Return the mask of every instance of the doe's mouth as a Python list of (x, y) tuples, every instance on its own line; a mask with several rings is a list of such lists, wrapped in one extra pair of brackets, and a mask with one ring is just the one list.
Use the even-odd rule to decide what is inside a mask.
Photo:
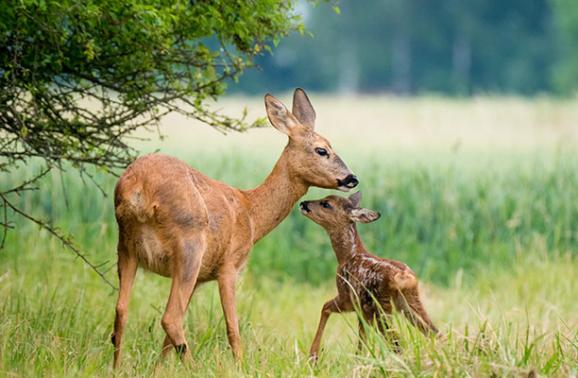
[(338, 186), (337, 189), (338, 190), (345, 192), (348, 192), (352, 190), (353, 189), (352, 187), (344, 186)]

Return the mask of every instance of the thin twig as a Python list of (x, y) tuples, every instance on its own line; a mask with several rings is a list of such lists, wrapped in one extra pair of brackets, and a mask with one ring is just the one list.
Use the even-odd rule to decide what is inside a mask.
[(0, 193), (0, 198), (2, 198), (4, 205), (12, 209), (16, 213), (40, 226), (62, 242), (64, 246), (70, 249), (100, 277), (104, 281), (114, 290), (118, 290), (116, 286), (107, 279), (98, 269), (94, 264), (90, 262), (87, 258), (73, 243), (70, 237), (62, 234), (55, 228), (44, 222), (38, 219), (33, 217), (20, 209), (7, 200), (4, 194)]
[(8, 223), (7, 214), (7, 206), (6, 201), (7, 200), (3, 199), (3, 209), (4, 221), (1, 225), (3, 229), (3, 233), (1, 242), (0, 243), (0, 249), (3, 249), (8, 232), (8, 230), (10, 227)]
[(46, 167), (42, 172), (30, 179), (25, 181), (19, 185), (13, 188), (3, 192), (0, 193), (3, 195), (7, 195), (7, 194), (16, 192), (17, 193), (21, 191), (28, 190), (34, 190), (37, 188), (27, 188), (27, 186), (35, 182), (47, 174), (51, 169), (51, 167)]

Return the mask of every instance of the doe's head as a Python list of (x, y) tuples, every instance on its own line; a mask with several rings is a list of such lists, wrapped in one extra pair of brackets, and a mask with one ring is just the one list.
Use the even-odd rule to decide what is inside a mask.
[(365, 223), (369, 223), (375, 221), (380, 218), (380, 213), (373, 210), (359, 207), (361, 199), (361, 192), (356, 192), (347, 198), (339, 196), (333, 195), (328, 196), (322, 199), (309, 201), (303, 201), (300, 205), (301, 213), (326, 229), (340, 228), (356, 222)]
[(288, 111), (284, 104), (270, 94), (265, 95), (265, 104), (268, 117), (271, 123), (275, 128), (289, 137), (289, 142), (284, 152), (292, 173), (308, 185), (324, 188), (348, 191), (358, 185), (358, 179), (334, 151), (329, 141), (314, 131), (314, 127), (316, 115), (308, 97), (303, 89), (298, 88), (294, 91), (292, 112)]

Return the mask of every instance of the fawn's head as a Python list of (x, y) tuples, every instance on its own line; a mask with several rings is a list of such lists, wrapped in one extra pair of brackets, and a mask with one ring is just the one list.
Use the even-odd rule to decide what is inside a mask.
[(289, 136), (289, 142), (284, 152), (292, 173), (309, 185), (325, 188), (348, 191), (358, 185), (358, 180), (347, 166), (333, 150), (328, 140), (314, 131), (314, 126), (316, 114), (306, 94), (302, 89), (298, 88), (294, 91), (292, 112), (289, 112), (282, 102), (268, 93), (265, 97), (265, 103), (268, 117), (271, 123), (276, 129)]
[(359, 207), (361, 196), (361, 192), (357, 192), (347, 198), (335, 195), (331, 195), (319, 200), (308, 201), (304, 201), (300, 203), (301, 213), (323, 227), (327, 230), (343, 228), (348, 225), (356, 222), (369, 223), (379, 219), (380, 215), (378, 212), (368, 209)]

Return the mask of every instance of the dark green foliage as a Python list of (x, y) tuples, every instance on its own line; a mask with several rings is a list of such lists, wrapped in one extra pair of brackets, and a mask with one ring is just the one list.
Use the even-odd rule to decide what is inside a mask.
[(556, 63), (553, 72), (554, 86), (564, 93), (570, 93), (578, 88), (578, 2), (571, 0), (553, 0), (554, 8), (554, 24), (558, 41), (558, 54), (560, 58)]
[(125, 166), (131, 156), (125, 137), (138, 127), (152, 124), (169, 111), (184, 113), (221, 129), (241, 130), (248, 126), (243, 119), (234, 119), (209, 110), (205, 100), (216, 98), (224, 92), (226, 78), (235, 78), (252, 62), (253, 56), (292, 30), (299, 28), (297, 17), (292, 15), (291, 2), (277, 0), (241, 1), (123, 1), (103, 0), (88, 2), (44, 0), (6, 1), (0, 9), (0, 134), (2, 141), (0, 148), (0, 169), (7, 170), (17, 161), (26, 162), (29, 157), (41, 157), (51, 164), (70, 161), (79, 166), (93, 164), (107, 169)]
[(288, 90), (297, 82), (304, 87), (320, 91), (393, 92), (399, 94), (440, 93), (455, 95), (464, 95), (485, 93), (534, 95), (546, 92), (555, 93), (573, 93), (578, 87), (578, 10), (574, 0), (441, 0), (433, 2), (426, 0), (373, 0), (361, 1), (344, 0), (339, 3), (342, 12), (334, 15), (328, 7), (309, 8), (304, 19), (312, 38), (286, 38), (270, 56), (264, 56), (258, 62), (262, 67), (262, 71), (254, 71), (243, 77), (239, 89), (252, 92), (275, 89)]

